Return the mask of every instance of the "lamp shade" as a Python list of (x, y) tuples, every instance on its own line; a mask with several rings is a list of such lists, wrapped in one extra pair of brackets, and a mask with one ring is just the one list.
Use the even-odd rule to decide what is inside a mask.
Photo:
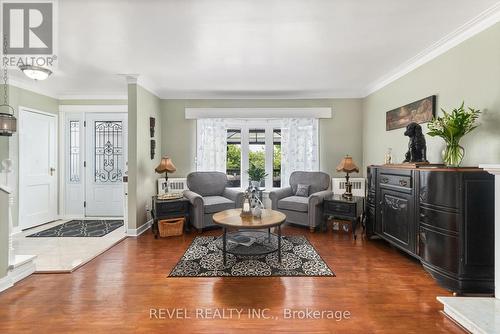
[(160, 163), (155, 169), (155, 171), (158, 173), (172, 173), (176, 171), (176, 168), (172, 161), (170, 157), (166, 156), (163, 156)]
[(346, 155), (339, 164), (336, 169), (337, 172), (347, 172), (345, 173), (359, 172), (359, 168), (358, 167), (354, 162), (351, 156), (347, 155)]

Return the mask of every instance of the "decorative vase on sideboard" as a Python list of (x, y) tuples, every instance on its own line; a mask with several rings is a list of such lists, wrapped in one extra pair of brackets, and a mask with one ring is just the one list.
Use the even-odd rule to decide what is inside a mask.
[(464, 147), (463, 147), (457, 143), (455, 144), (447, 144), (446, 148), (442, 150), (442, 158), (445, 165), (449, 167), (459, 167), (465, 155), (465, 151)]

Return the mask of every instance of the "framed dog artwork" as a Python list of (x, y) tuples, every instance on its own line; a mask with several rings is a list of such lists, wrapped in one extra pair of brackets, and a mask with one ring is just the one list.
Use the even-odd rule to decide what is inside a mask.
[(392, 110), (386, 113), (386, 131), (402, 128), (413, 122), (419, 124), (429, 122), (435, 116), (436, 98), (436, 94), (422, 99)]

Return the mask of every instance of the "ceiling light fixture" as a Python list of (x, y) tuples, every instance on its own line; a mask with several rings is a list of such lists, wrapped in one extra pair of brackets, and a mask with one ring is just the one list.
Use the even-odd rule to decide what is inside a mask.
[(25, 75), (31, 79), (36, 80), (38, 81), (47, 79), (52, 73), (52, 71), (46, 68), (38, 66), (30, 65), (22, 65), (18, 67), (20, 68), (20, 69)]

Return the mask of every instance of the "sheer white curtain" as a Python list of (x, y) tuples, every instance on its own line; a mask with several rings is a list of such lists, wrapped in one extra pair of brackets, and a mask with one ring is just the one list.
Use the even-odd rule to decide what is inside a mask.
[(319, 171), (318, 119), (310, 118), (288, 118), (282, 120), (282, 129), (281, 148), (282, 152), (281, 177), (281, 186), (285, 187), (289, 185), (289, 180), (290, 174), (294, 171)]
[(226, 172), (226, 127), (224, 119), (210, 118), (197, 120), (197, 159), (196, 163), (197, 167), (197, 171), (215, 171)]

